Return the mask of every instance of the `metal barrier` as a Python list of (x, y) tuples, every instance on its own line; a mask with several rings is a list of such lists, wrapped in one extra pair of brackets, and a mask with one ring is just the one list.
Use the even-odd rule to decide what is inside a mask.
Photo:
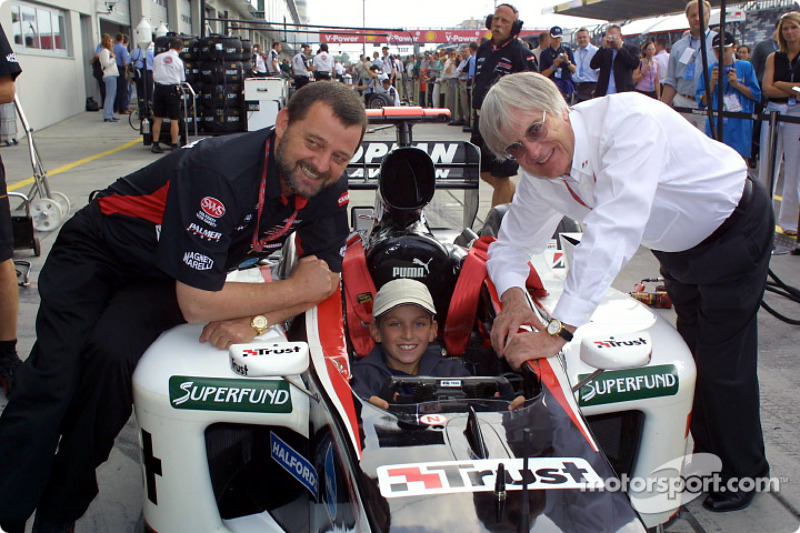
[(768, 114), (760, 113), (753, 113), (735, 112), (703, 109), (699, 109), (679, 107), (673, 107), (678, 113), (708, 116), (710, 112), (711, 117), (715, 118), (721, 114), (723, 118), (745, 119), (755, 121), (759, 120), (768, 123), (769, 127), (767, 159), (767, 168), (770, 172), (764, 182), (769, 187), (769, 191), (773, 191), (774, 187), (774, 182), (775, 168), (779, 162), (776, 159), (778, 124), (782, 122), (800, 124), (800, 117), (784, 115), (782, 115), (777, 111), (772, 111)]
[(188, 126), (186, 118), (188, 118), (188, 101), (191, 97), (192, 106), (191, 104), (192, 120), (194, 128), (194, 136), (198, 137), (198, 132), (196, 95), (191, 85), (187, 82), (182, 82), (180, 85), (181, 98), (183, 105), (184, 112), (183, 116), (185, 117), (183, 121), (184, 133), (184, 137), (187, 143), (189, 138)]

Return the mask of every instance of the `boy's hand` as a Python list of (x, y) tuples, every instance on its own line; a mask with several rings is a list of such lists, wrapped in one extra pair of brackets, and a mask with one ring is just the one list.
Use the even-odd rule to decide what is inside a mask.
[(369, 403), (370, 403), (382, 409), (387, 410), (389, 409), (389, 403), (385, 400), (377, 396), (372, 396), (368, 399)]
[(516, 397), (510, 402), (509, 407), (509, 411), (513, 411), (519, 408), (524, 404), (525, 400), (525, 396), (523, 395), (519, 395)]

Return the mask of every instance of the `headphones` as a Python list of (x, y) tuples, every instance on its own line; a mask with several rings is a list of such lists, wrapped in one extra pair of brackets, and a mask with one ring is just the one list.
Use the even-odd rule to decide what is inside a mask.
[[(511, 36), (520, 35), (524, 22), (518, 19), (513, 22), (511, 30)], [(494, 14), (489, 14), (486, 19), (485, 25), (487, 29), (491, 30)], [(505, 6), (511, 9), (515, 13), (513, 14), (518, 14), (518, 10), (512, 5), (507, 3), (501, 3), (497, 7)]]

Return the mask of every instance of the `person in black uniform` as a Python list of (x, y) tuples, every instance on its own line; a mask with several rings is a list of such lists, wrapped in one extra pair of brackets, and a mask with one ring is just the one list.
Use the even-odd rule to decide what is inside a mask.
[[(338, 286), (344, 242), (348, 233), (346, 166), (358, 148), (367, 125), (364, 109), (357, 95), (342, 84), (311, 84), (295, 94), (288, 106), (279, 112), (274, 128), (196, 142), (112, 183), (63, 226), (39, 278), (41, 301), (37, 322), (37, 340), (27, 361), (20, 367), (0, 424), (0, 526), (9, 533), (22, 532), (26, 520), (36, 508), (34, 531), (68, 531), (98, 493), (95, 468), (107, 459), (116, 435), (130, 417), (132, 401), (131, 375), (142, 353), (162, 332), (182, 322), (207, 323), (199, 340), (223, 349), (235, 342), (248, 342), (269, 325), (306, 310), (331, 295)], [(294, 231), (301, 258), (289, 279), (270, 283), (226, 283), (226, 272), (274, 251)]]
[[(478, 115), (483, 99), (492, 85), (502, 76), (516, 72), (538, 70), (537, 61), (530, 49), (516, 38), (522, 27), (517, 9), (506, 3), (497, 6), (494, 15), (487, 19), (487, 25), (492, 33), (492, 39), (483, 43), (476, 52), (476, 68), (472, 96), (472, 107)], [(498, 160), (485, 146), (478, 127), (479, 120), (474, 120), (471, 141), (481, 148), (481, 179), (494, 187), (491, 206), (511, 202), (516, 186), (509, 178), (517, 173), (518, 165), (514, 160)]]
[[(19, 297), (15, 267), (13, 261), (14, 240), (10, 214), (10, 206), (6, 184), (4, 167), (0, 158), (0, 384), (7, 392), (17, 368), (21, 363), (16, 351), (16, 334)], [(21, 72), (21, 68), (2, 28), (0, 28), (0, 103), (8, 103), (14, 101), (15, 89), (15, 79)]]

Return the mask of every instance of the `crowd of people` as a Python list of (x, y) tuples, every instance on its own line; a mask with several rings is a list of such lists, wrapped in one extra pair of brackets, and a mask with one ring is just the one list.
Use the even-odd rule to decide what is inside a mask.
[[(103, 121), (108, 122), (118, 122), (119, 118), (115, 114), (123, 115), (130, 114), (130, 101), (132, 92), (138, 73), (136, 67), (132, 61), (132, 55), (130, 49), (130, 38), (128, 34), (118, 33), (113, 40), (109, 33), (104, 33), (92, 59), (93, 75), (97, 80), (101, 96), (101, 107), (103, 111)], [(147, 53), (146, 61), (152, 65), (152, 48)], [(139, 50), (136, 62), (143, 63), (145, 59)]]
[[(775, 185), (782, 161), (788, 170), (782, 193), (785, 206), (778, 225), (789, 235), (797, 234), (797, 206), (800, 201), (800, 179), (793, 177), (800, 172), (800, 157), (788, 142), (789, 150), (784, 150), (784, 138), (797, 137), (793, 123), (779, 123), (777, 154), (771, 158), (767, 153), (769, 130), (746, 118), (724, 118), (719, 133), (718, 122), (689, 110), (707, 108), (742, 113), (778, 111), (782, 116), (800, 115), (794, 104), (794, 96), (763, 79), (773, 51), (780, 60), (786, 52), (778, 32), (785, 31), (792, 42), (795, 23), (789, 15), (785, 24), (770, 38), (752, 48), (728, 35), (719, 38), (713, 30), (705, 29), (709, 77), (703, 73), (699, 46), (701, 26), (697, 2), (690, 2), (685, 9), (690, 28), (670, 49), (665, 39), (644, 40), (638, 47), (625, 42), (620, 25), (610, 24), (597, 44), (592, 43), (590, 32), (584, 27), (574, 32), (575, 47), (563, 42), (564, 32), (558, 25), (536, 36), (537, 45), (519, 38), (519, 30), (507, 34), (487, 20), (487, 28), (494, 31), (490, 40), (407, 55), (392, 54), (388, 45), (345, 66), (321, 43), (315, 55), (306, 43), (290, 58), (282, 56), (282, 43), (275, 41), (267, 51), (261, 44), (254, 45), (251, 76), (286, 76), (297, 91), (311, 81), (332, 80), (350, 84), (365, 100), (367, 106), (378, 97), (381, 106), (407, 104), (450, 108), (452, 126), (461, 126), (464, 132), (474, 132), (480, 102), (474, 102), (473, 88), (482, 74), (476, 60), (481, 45), (500, 47), (513, 40), (532, 53), (533, 59), (528, 65), (512, 67), (511, 72), (526, 70), (537, 71), (555, 82), (569, 106), (617, 92), (637, 91), (686, 112), (684, 116), (699, 128), (733, 146), (746, 160), (759, 162), (759, 174), (766, 185)], [(119, 32), (114, 40), (106, 33), (97, 47), (93, 65), (100, 88), (104, 122), (118, 122), (117, 115), (130, 113), (131, 88), (135, 84), (138, 95), (154, 95), (153, 68), (153, 44), (144, 52), (136, 47), (131, 53), (128, 35)], [(482, 178), (494, 187), (493, 205), (510, 201), (514, 185), (505, 178), (516, 173), (516, 168), (504, 161), (505, 169), (483, 169)], [(769, 77), (791, 83), (791, 63), (769, 71)], [(505, 72), (483, 72), (485, 89)], [(721, 61), (724, 75), (721, 104), (716, 89)], [(511, 17), (518, 21), (518, 12), (505, 3), (497, 7), (511, 12)], [(719, 40), (724, 39), (725, 57), (718, 59)], [(773, 176), (768, 180), (768, 162), (775, 161)], [(713, 89), (710, 101), (706, 94), (706, 77)], [(706, 28), (711, 10), (704, 10)]]
[[(777, 24), (775, 37), (752, 47), (737, 41), (729, 33), (719, 38), (713, 30), (705, 29), (709, 76), (704, 76), (699, 51), (700, 30), (699, 9), (697, 1), (688, 3), (685, 11), (690, 28), (670, 49), (668, 41), (662, 38), (642, 41), (638, 46), (627, 43), (620, 25), (610, 24), (595, 45), (588, 29), (583, 27), (573, 33), (574, 47), (563, 42), (564, 32), (558, 25), (536, 36), (535, 42), (519, 39), (519, 31), (505, 33), (488, 20), (487, 27), (494, 32), (489, 40), (402, 56), (394, 53), (386, 46), (345, 66), (331, 58), (325, 43), (314, 56), (307, 44), (291, 59), (278, 63), (297, 89), (312, 80), (329, 79), (349, 82), (368, 103), (379, 94), (382, 105), (405, 103), (427, 107), (445, 107), (451, 110), (452, 124), (470, 133), (475, 129), (480, 101), (475, 102), (473, 87), (481, 82), (484, 91), (502, 75), (523, 70), (540, 72), (558, 86), (569, 106), (610, 94), (635, 91), (664, 102), (684, 112), (685, 117), (710, 136), (719, 128), (702, 114), (690, 113), (692, 109), (721, 108), (716, 88), (720, 67), (724, 72), (722, 107), (723, 111), (747, 113), (779, 109), (785, 116), (793, 113), (792, 98), (767, 93), (763, 80), (769, 54), (776, 51), (781, 58)], [(714, 136), (734, 147), (748, 161), (760, 160), (763, 168), (769, 158), (765, 152), (767, 141), (753, 142), (753, 137), (765, 136), (767, 131), (745, 118), (724, 118), (722, 132)], [(479, 47), (487, 43), (496, 49), (514, 41), (534, 56), (530, 62), (513, 66), (509, 72), (499, 72), (493, 65), (490, 72), (478, 68)], [(482, 178), (494, 188), (492, 206), (510, 201), (515, 186), (506, 178), (517, 173), (516, 164), (500, 161), (482, 167)], [(798, 179), (788, 176), (784, 181), (783, 196), (786, 208), (778, 223), (787, 234), (794, 235), (797, 230)], [(776, 176), (783, 156), (783, 138), (794, 136), (793, 125), (780, 124)], [(519, 13), (506, 3), (498, 7), (509, 20), (518, 20)], [(785, 164), (791, 169), (800, 166), (791, 150)], [(253, 65), (270, 63), (261, 49)], [(721, 62), (718, 56), (720, 38), (724, 40), (725, 53)], [(706, 95), (705, 77), (710, 81), (713, 97), (709, 100)], [(762, 168), (761, 176), (765, 183), (775, 183), (776, 179), (766, 181), (767, 170)], [(475, 131), (472, 140), (480, 145), (479, 132)], [(706, 29), (710, 10), (708, 6), (704, 11)], [(483, 157), (493, 159), (492, 153), (486, 152)]]
[[(131, 372), (150, 343), (163, 331), (183, 322), (206, 323), (199, 340), (221, 348), (251, 340), (267, 327), (314, 306), (337, 290), (348, 229), (346, 167), (359, 148), (368, 124), (360, 94), (380, 93), (425, 106), (451, 105), (453, 124), (469, 129), (482, 152), (481, 177), (493, 187), (492, 204), (512, 202), (486, 266), (504, 305), (489, 334), (495, 351), (515, 368), (529, 358), (554, 356), (590, 318), (614, 278), (641, 244), (652, 249), (677, 313), (677, 328), (697, 362), (698, 376), (691, 427), (696, 450), (721, 457), (723, 479), (758, 478), (769, 474), (760, 422), (757, 371), (757, 311), (764, 289), (775, 225), (767, 189), (747, 174), (748, 122), (733, 118), (723, 121), (726, 146), (705, 136), (706, 118), (692, 124), (668, 106), (695, 109), (702, 106), (748, 111), (763, 103), (785, 116), (800, 116), (794, 90), (800, 86), (800, 12), (782, 15), (770, 42), (756, 44), (749, 64), (731, 34), (706, 30), (711, 7), (706, 0), (691, 0), (685, 9), (690, 31), (667, 52), (664, 41), (625, 44), (620, 26), (610, 25), (598, 48), (585, 28), (576, 32), (577, 49), (564, 45), (562, 27), (541, 34), (536, 51), (518, 37), (523, 24), (515, 7), (501, 3), (487, 20), (492, 39), (455, 50), (430, 51), (400, 59), (386, 47), (352, 66), (353, 85), (309, 82), (345, 79), (347, 73), (323, 43), (313, 58), (307, 45), (288, 62), (278, 42), (266, 53), (256, 45), (253, 73), (290, 76), (300, 88), (278, 114), (275, 126), (241, 135), (206, 139), (177, 151), (107, 186), (63, 226), (39, 278), (40, 301), (36, 342), (23, 365), (16, 352), (16, 303), (0, 307), (0, 383), (10, 396), (0, 424), (0, 529), (21, 533), (35, 510), (34, 532), (69, 531), (97, 494), (96, 467), (108, 458), (115, 437), (131, 414)], [(426, 350), (436, 334), (435, 309), (427, 292), (401, 281), (399, 289), (386, 285), (375, 302), (372, 338), (385, 345), (372, 357), (380, 364), (412, 374), (440, 365)], [(549, 323), (542, 323), (527, 303), (525, 291), (529, 256), (544, 249), (564, 214), (584, 222), (586, 228)], [(104, 35), (97, 49), (106, 122), (127, 111), (131, 83), (122, 75), (131, 64), (126, 35)], [(293, 232), (297, 232), (303, 255), (288, 280), (258, 284), (226, 282), (226, 273), (248, 258), (266, 256)], [(797, 230), (800, 125), (780, 125), (785, 186), (778, 223), (786, 234)], [(142, 68), (152, 63), (156, 114), (173, 117), (175, 80), (181, 77), (178, 38), (161, 55), (133, 57)], [(10, 224), (0, 219), (0, 294), (5, 302), (16, 302)], [(11, 101), (20, 67), (0, 30), (0, 103)], [(732, 511), (749, 505), (754, 492), (710, 492), (703, 504), (712, 511)], [(412, 358), (403, 361), (392, 328), (420, 324)], [(705, 76), (712, 90), (722, 72), (723, 102), (705, 92)], [(361, 366), (363, 383), (388, 369)], [(699, 42), (706, 39), (709, 71), (703, 72)], [(8, 213), (6, 194), (0, 197), (0, 214)], [(520, 173), (519, 190), (509, 178)], [(0, 193), (6, 192), (0, 163)], [(523, 323), (536, 329), (520, 334)], [(173, 77), (162, 77), (162, 65)]]

